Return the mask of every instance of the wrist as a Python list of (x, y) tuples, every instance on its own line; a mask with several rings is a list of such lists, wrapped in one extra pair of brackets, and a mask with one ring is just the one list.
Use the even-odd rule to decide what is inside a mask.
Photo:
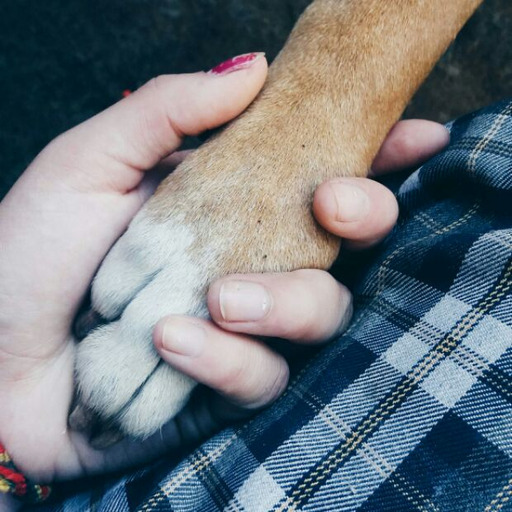
[(16, 510), (14, 498), (27, 503), (39, 503), (47, 499), (51, 491), (50, 487), (46, 485), (35, 484), (31, 482), (18, 470), (2, 443), (0, 443), (0, 492), (1, 506), (5, 503), (5, 507), (0, 507), (0, 510)]

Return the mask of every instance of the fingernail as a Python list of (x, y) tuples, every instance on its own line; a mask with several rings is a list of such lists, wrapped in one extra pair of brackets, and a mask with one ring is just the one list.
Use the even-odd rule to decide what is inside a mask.
[(272, 300), (270, 294), (262, 285), (255, 283), (243, 281), (228, 281), (223, 283), (220, 289), (219, 296), (221, 315), (224, 320), (230, 322), (244, 322), (260, 320), (266, 316), (270, 310), (272, 305)]
[(206, 333), (203, 327), (193, 322), (183, 319), (173, 319), (168, 321), (164, 324), (162, 332), (162, 342), (163, 348), (169, 352), (190, 357), (196, 357), (202, 353), (206, 338)]
[(213, 68), (209, 72), (210, 74), (219, 75), (225, 75), (237, 71), (251, 67), (254, 63), (266, 54), (263, 52), (255, 52), (240, 55), (233, 57), (219, 64)]
[(369, 211), (370, 203), (367, 194), (359, 187), (345, 183), (333, 182), (331, 186), (336, 204), (336, 220), (340, 222), (352, 222), (360, 220), (366, 216)]

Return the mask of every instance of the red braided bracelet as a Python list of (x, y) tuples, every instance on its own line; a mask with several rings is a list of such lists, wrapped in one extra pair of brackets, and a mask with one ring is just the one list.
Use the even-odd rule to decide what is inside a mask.
[(43, 501), (50, 495), (51, 487), (30, 483), (22, 473), (18, 471), (12, 460), (6, 451), (2, 443), (0, 443), (0, 493), (11, 494), (25, 502), (30, 503), (38, 503)]

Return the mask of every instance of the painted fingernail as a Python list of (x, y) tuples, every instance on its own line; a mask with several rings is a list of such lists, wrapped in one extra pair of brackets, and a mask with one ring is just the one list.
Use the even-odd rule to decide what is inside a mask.
[(370, 202), (366, 193), (359, 187), (345, 183), (333, 182), (331, 186), (336, 204), (336, 220), (340, 222), (351, 222), (360, 220), (368, 214), (370, 207)]
[(269, 293), (262, 285), (255, 283), (243, 281), (228, 281), (223, 283), (220, 289), (219, 296), (221, 315), (224, 320), (230, 322), (247, 322), (261, 320), (267, 315), (272, 306), (272, 299)]
[(219, 75), (224, 75), (244, 69), (251, 67), (256, 61), (263, 57), (264, 57), (265, 53), (261, 52), (255, 52), (240, 55), (233, 57), (219, 64), (213, 68), (209, 72), (210, 74)]
[(167, 320), (162, 329), (162, 344), (164, 349), (169, 352), (180, 355), (191, 357), (197, 357), (202, 353), (206, 339), (206, 333), (203, 327), (196, 323), (185, 319), (174, 319)]

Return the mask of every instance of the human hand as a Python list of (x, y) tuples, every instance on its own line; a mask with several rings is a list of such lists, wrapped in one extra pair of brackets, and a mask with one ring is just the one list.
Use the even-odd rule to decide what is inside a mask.
[[(344, 331), (348, 324), (352, 313), (350, 291), (326, 271), (307, 269), (279, 274), (230, 275), (218, 280), (209, 288), (208, 305), (213, 323), (200, 319), (169, 315), (157, 325), (154, 335), (155, 346), (164, 360), (179, 370), (215, 390), (231, 404), (237, 404), (241, 409), (253, 410), (271, 403), (282, 394), (288, 381), (289, 371), (287, 361), (283, 357), (247, 335), (285, 338), (295, 344), (310, 345), (323, 344)], [(320, 185), (314, 195), (313, 211), (317, 220), (326, 230), (343, 239), (342, 250), (359, 251), (375, 245), (384, 239), (394, 227), (398, 214), (398, 207), (395, 197), (385, 186), (371, 179), (359, 178), (339, 178)], [(372, 165), (371, 175), (378, 176), (417, 167), (441, 150), (449, 142), (449, 133), (443, 126), (433, 122), (420, 120), (400, 121), (389, 133)], [(190, 342), (199, 338), (196, 334), (198, 327), (202, 332), (202, 341), (190, 349)], [(182, 340), (186, 340), (191, 354), (182, 353)]]
[[(192, 440), (209, 433), (221, 421), (247, 408), (261, 407), (279, 396), (287, 380), (287, 363), (263, 344), (235, 333), (281, 336), (308, 342), (325, 341), (346, 323), (350, 300), (348, 292), (325, 273), (303, 271), (285, 275), (236, 277), (240, 280), (264, 282), (273, 299), (271, 309), (262, 321), (236, 322), (222, 319), (219, 298), (222, 285), (233, 281), (231, 276), (211, 286), (209, 304), (216, 325), (197, 321), (206, 334), (208, 352), (199, 352), (191, 359), (164, 351), (162, 345), (168, 334), (169, 318), (160, 323), (155, 332), (155, 347), (176, 367), (220, 392), (228, 401), (217, 401), (218, 408), (188, 406), (181, 416), (144, 443), (126, 440), (104, 451), (93, 450), (85, 436), (67, 429), (67, 418), (73, 391), (74, 340), (71, 335), (72, 321), (100, 261), (153, 189), (162, 169), (161, 161), (179, 145), (182, 137), (220, 125), (237, 115), (250, 103), (260, 89), (266, 74), (266, 62), (259, 58), (251, 67), (223, 76), (199, 74), (157, 78), (117, 105), (57, 138), (43, 150), (0, 205), (0, 283), (0, 437), (21, 470), (34, 480), (47, 482), (125, 468), (148, 460), (168, 449), (182, 445), (184, 432)], [(390, 193), (372, 181), (360, 180), (357, 185), (368, 192), (366, 216), (358, 221), (337, 221), (329, 201), (329, 185), (318, 189), (314, 210), (322, 225), (361, 246), (376, 241), (388, 231), (396, 218), (396, 206)], [(440, 147), (441, 129), (436, 125), (423, 125), (406, 129), (414, 141), (400, 158), (392, 149), (397, 139), (390, 138), (376, 161), (396, 158), (410, 164)], [(320, 324), (317, 307), (305, 318), (290, 314), (300, 298), (303, 309), (327, 292), (334, 299)], [(255, 356), (269, 371), (263, 374), (243, 373)], [(428, 143), (415, 140), (415, 129), (424, 130)], [(224, 312), (234, 311), (228, 292)], [(173, 318), (170, 323), (187, 322), (191, 320)], [(229, 358), (218, 358), (228, 349)], [(158, 165), (157, 172), (146, 172)], [(219, 348), (214, 355), (209, 348)]]

